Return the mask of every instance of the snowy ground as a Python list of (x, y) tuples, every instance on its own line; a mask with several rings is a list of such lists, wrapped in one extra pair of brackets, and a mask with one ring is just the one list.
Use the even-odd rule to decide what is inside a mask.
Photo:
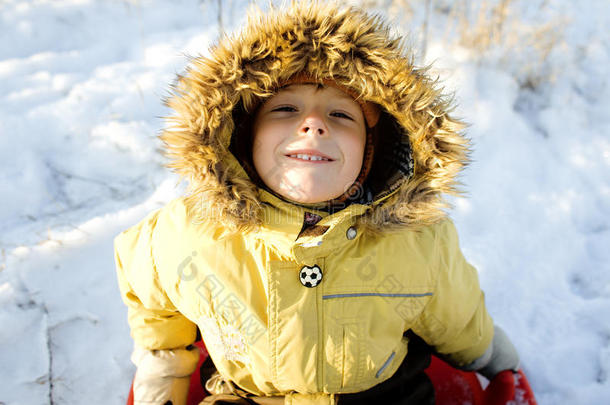
[[(0, 404), (124, 404), (133, 369), (128, 359), (131, 342), (114, 275), (112, 237), (180, 193), (175, 177), (163, 168), (155, 136), (163, 125), (160, 117), (167, 113), (160, 101), (173, 78), (188, 63), (185, 54), (203, 54), (218, 33), (216, 1), (177, 0), (81, 0), (30, 1), (0, 0), (0, 221)], [(490, 312), (515, 341), (540, 404), (603, 404), (610, 398), (610, 36), (610, 7), (605, 0), (582, 2), (552, 0), (514, 3), (525, 26), (551, 22), (563, 34), (546, 60), (528, 71), (523, 54), (498, 45), (482, 56), (468, 47), (446, 46), (434, 25), (429, 30), (427, 61), (436, 60), (435, 67), (461, 102), (459, 114), (472, 124), (469, 133), (474, 143), (473, 163), (463, 178), (470, 197), (456, 200), (455, 219), (465, 254), (479, 270)], [(223, 2), (225, 30), (239, 25), (245, 1)], [(437, 0), (432, 11), (442, 18), (444, 1)]]

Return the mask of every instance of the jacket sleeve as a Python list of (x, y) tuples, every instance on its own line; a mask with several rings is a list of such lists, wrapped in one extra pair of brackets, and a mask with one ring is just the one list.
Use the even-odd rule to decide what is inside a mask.
[(131, 330), (131, 334), (136, 345), (148, 350), (171, 349), (179, 347), (185, 347), (193, 343), (196, 337), (196, 325), (181, 314), (167, 296), (161, 285), (155, 265), (152, 238), (159, 211), (155, 211), (143, 219), (140, 223), (118, 235), (114, 240), (115, 252), (115, 261), (119, 287), (123, 301), (128, 307), (128, 320)]
[(152, 240), (159, 211), (151, 214), (135, 226), (123, 232), (115, 238), (115, 259), (119, 286), (123, 300), (128, 307), (128, 320), (134, 342), (134, 350), (131, 358), (137, 369), (133, 384), (134, 404), (162, 405), (169, 401), (176, 405), (185, 405), (191, 373), (195, 370), (199, 357), (199, 352), (190, 345), (196, 340), (196, 325), (181, 314), (167, 296), (160, 283), (154, 259)]
[(486, 353), (494, 334), (493, 322), (486, 309), (484, 295), (480, 288), (476, 269), (466, 261), (460, 249), (457, 233), (453, 224), (449, 219), (437, 226), (435, 237), (436, 287), (430, 300), (414, 326), (413, 331), (422, 338), (440, 354), (455, 366), (467, 366)]

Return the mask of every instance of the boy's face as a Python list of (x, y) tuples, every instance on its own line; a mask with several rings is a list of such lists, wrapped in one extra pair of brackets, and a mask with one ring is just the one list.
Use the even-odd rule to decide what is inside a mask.
[(295, 84), (281, 89), (260, 107), (255, 117), (253, 128), (253, 162), (258, 174), (268, 187), (285, 198), (302, 203), (316, 203), (331, 200), (340, 196), (354, 183), (361, 169), (366, 139), (366, 130), (364, 116), (358, 103), (345, 93), (333, 87), (320, 87), (310, 84)]

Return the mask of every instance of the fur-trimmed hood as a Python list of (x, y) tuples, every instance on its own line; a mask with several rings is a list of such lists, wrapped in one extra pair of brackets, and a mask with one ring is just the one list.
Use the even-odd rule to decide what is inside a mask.
[[(210, 51), (210, 56), (195, 58), (175, 85), (166, 103), (173, 111), (168, 129), (161, 135), (170, 161), (169, 166), (189, 181), (189, 194), (184, 201), (195, 218), (209, 218), (211, 212), (230, 228), (242, 230), (254, 228), (262, 222), (262, 205), (260, 191), (236, 158), (232, 146), (232, 137), (238, 132), (239, 114), (250, 114), (254, 105), (273, 94), (281, 83), (299, 73), (305, 73), (321, 80), (329, 78), (350, 89), (364, 100), (376, 103), (382, 107), (382, 117), (377, 127), (379, 144), (376, 148), (372, 173), (374, 196), (369, 210), (359, 219), (359, 223), (374, 231), (399, 227), (415, 227), (436, 223), (445, 216), (443, 193), (456, 193), (457, 175), (467, 162), (468, 142), (460, 133), (465, 125), (449, 116), (453, 106), (423, 69), (414, 68), (409, 50), (401, 39), (393, 36), (383, 18), (366, 14), (362, 10), (315, 2), (294, 2), (290, 7), (272, 10), (266, 13), (252, 12), (245, 27), (239, 34), (221, 39)], [(412, 150), (412, 163), (408, 154), (400, 153), (402, 147)]]

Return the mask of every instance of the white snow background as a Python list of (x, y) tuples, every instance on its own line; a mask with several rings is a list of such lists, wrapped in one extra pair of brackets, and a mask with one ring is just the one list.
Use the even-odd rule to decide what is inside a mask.
[[(161, 103), (176, 73), (182, 72), (190, 55), (205, 54), (220, 32), (217, 0), (29, 0), (1, 0), (0, 11), (0, 404), (124, 404), (134, 370), (129, 360), (131, 340), (114, 273), (113, 237), (182, 192), (185, 185), (175, 186), (177, 178), (164, 168), (156, 136), (163, 127), (162, 116), (168, 112)], [(478, 268), (490, 313), (514, 341), (540, 405), (606, 404), (610, 399), (610, 30), (610, 4), (605, 0), (576, 2), (568, 0), (511, 1), (501, 39), (485, 46), (459, 41), (460, 27), (445, 23), (454, 17), (453, 1), (412, 1), (408, 13), (395, 5), (400, 1), (368, 1), (412, 34), (413, 44), (428, 49), (425, 56), (461, 104), (457, 113), (471, 124), (468, 133), (474, 143), (473, 162), (462, 178), (468, 197), (455, 199), (453, 213), (465, 255)], [(222, 1), (222, 26), (229, 31), (242, 24), (247, 0)], [(550, 46), (525, 46), (550, 39)]]

